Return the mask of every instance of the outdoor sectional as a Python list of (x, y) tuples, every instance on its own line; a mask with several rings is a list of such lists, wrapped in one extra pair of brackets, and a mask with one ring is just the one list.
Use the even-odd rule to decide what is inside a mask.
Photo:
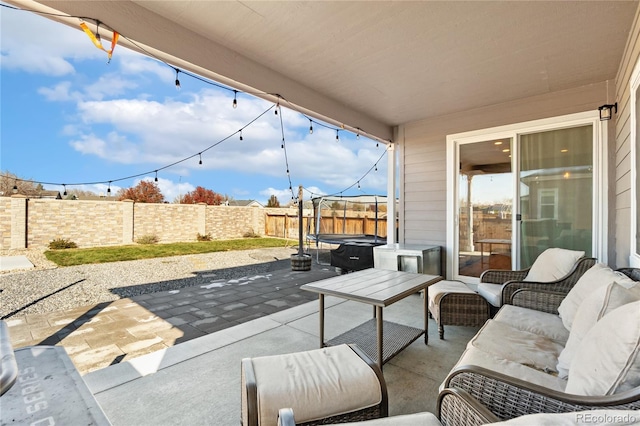
[[(469, 343), (465, 351), (440, 388), (453, 388), (466, 391), (500, 419), (509, 419), (533, 413), (556, 413), (600, 409), (640, 410), (640, 269), (628, 268), (616, 271), (603, 264), (596, 264), (585, 273), (567, 294), (534, 288), (519, 290), (513, 294), (508, 304), (503, 306), (492, 320), (488, 320)], [(546, 312), (535, 309), (544, 306)]]

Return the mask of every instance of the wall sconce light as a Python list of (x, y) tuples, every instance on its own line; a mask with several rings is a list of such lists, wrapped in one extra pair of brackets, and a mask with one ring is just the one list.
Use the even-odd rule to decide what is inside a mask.
[(609, 120), (611, 119), (613, 114), (618, 112), (617, 111), (617, 102), (614, 104), (606, 104), (599, 107), (598, 107), (600, 119), (602, 121)]

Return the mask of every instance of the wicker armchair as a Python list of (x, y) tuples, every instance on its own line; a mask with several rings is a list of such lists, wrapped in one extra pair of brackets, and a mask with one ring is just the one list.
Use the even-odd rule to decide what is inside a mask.
[[(500, 419), (494, 415), (466, 392), (458, 389), (445, 389), (438, 395), (438, 417), (442, 426), (478, 426), (496, 422)], [(278, 426), (295, 426), (294, 411), (289, 408), (279, 409), (278, 420)], [(395, 417), (389, 417), (382, 420), (377, 420), (376, 422), (387, 424), (390, 426), (396, 424)], [(415, 420), (416, 424), (424, 424), (417, 417), (424, 413), (419, 413), (412, 416), (417, 416)], [(429, 420), (433, 420), (437, 425), (437, 422), (432, 416)], [(409, 417), (413, 421), (413, 417)]]
[(562, 293), (566, 295), (584, 273), (596, 263), (596, 259), (584, 257), (578, 260), (571, 271), (564, 277), (556, 281), (544, 282), (522, 281), (527, 276), (529, 269), (511, 271), (507, 270), (487, 270), (483, 272), (480, 278), (481, 283), (485, 283), (498, 284), (502, 285), (502, 304), (510, 304), (513, 294), (520, 289), (537, 289), (552, 292)]
[(580, 396), (557, 391), (477, 366), (460, 366), (451, 372), (445, 382), (445, 386), (466, 391), (495, 415), (503, 420), (534, 413), (558, 413), (602, 409), (612, 409), (635, 410), (640, 409), (640, 387), (625, 392), (607, 396)]

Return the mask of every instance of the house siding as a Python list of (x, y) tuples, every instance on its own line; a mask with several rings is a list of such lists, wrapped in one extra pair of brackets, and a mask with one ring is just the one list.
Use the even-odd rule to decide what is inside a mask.
[(616, 78), (616, 97), (610, 103), (618, 102), (618, 112), (615, 118), (615, 149), (613, 153), (615, 165), (615, 220), (613, 233), (615, 250), (612, 264), (617, 267), (627, 266), (629, 262), (631, 243), (630, 231), (632, 218), (631, 213), (631, 167), (632, 163), (631, 152), (631, 114), (630, 83), (631, 75), (640, 57), (640, 6), (636, 12), (634, 20)]
[(405, 136), (397, 141), (400, 170), (400, 198), (399, 215), (401, 226), (399, 241), (409, 244), (422, 244), (446, 246), (446, 173), (447, 169), (446, 152), (446, 135), (581, 112), (595, 110), (606, 101), (608, 87), (613, 94), (613, 81), (599, 83), (467, 111), (426, 120), (422, 120), (405, 124), (398, 134)]

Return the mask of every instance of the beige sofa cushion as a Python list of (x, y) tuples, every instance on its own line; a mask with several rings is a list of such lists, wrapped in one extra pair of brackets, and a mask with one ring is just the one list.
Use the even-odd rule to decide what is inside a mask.
[(558, 280), (569, 274), (578, 260), (586, 255), (584, 251), (577, 251), (558, 248), (550, 248), (542, 252), (534, 262), (526, 276), (524, 281), (544, 282), (550, 282)]
[[(504, 359), (480, 350), (474, 347), (471, 347), (466, 349), (452, 371), (459, 367), (466, 366), (476, 366), (507, 375), (534, 384), (560, 392), (564, 391), (567, 381), (559, 378), (557, 376), (526, 366), (522, 364)], [(445, 381), (440, 386), (441, 391), (444, 387)]]
[(560, 377), (567, 378), (572, 359), (575, 355), (582, 340), (592, 327), (604, 316), (615, 309), (626, 304), (640, 300), (640, 286), (635, 286), (628, 290), (614, 282), (605, 287), (601, 287), (594, 291), (583, 301), (578, 309), (574, 318), (569, 338), (558, 359), (557, 369), (559, 373)]
[(576, 313), (583, 300), (590, 294), (598, 288), (605, 287), (615, 281), (624, 287), (629, 288), (637, 283), (625, 275), (612, 269), (604, 263), (597, 263), (583, 274), (560, 304), (558, 310), (560, 316), (566, 328), (570, 331)]
[(502, 306), (502, 284), (484, 283), (480, 283), (478, 286), (478, 293), (483, 297), (492, 305), (496, 307)]
[(620, 307), (606, 315), (592, 327), (582, 340), (571, 363), (568, 378), (566, 392), (578, 395), (590, 395), (594, 396), (616, 394), (640, 386), (640, 300)]
[(257, 386), (257, 401), (260, 425), (272, 425), (276, 423), (278, 410), (286, 407), (293, 408), (297, 422), (306, 422), (374, 406), (382, 401), (382, 393), (379, 381), (374, 371), (347, 345), (338, 346), (288, 354), (252, 358)]
[(543, 336), (553, 340), (564, 345), (569, 337), (569, 332), (564, 326), (558, 315), (543, 312), (511, 305), (504, 305), (495, 316), (494, 320), (509, 325), (514, 328)]
[(558, 357), (564, 346), (547, 337), (514, 328), (507, 324), (493, 320), (489, 320), (485, 324), (469, 343), (467, 347), (474, 347), (497, 358), (514, 362), (544, 372), (555, 372)]

